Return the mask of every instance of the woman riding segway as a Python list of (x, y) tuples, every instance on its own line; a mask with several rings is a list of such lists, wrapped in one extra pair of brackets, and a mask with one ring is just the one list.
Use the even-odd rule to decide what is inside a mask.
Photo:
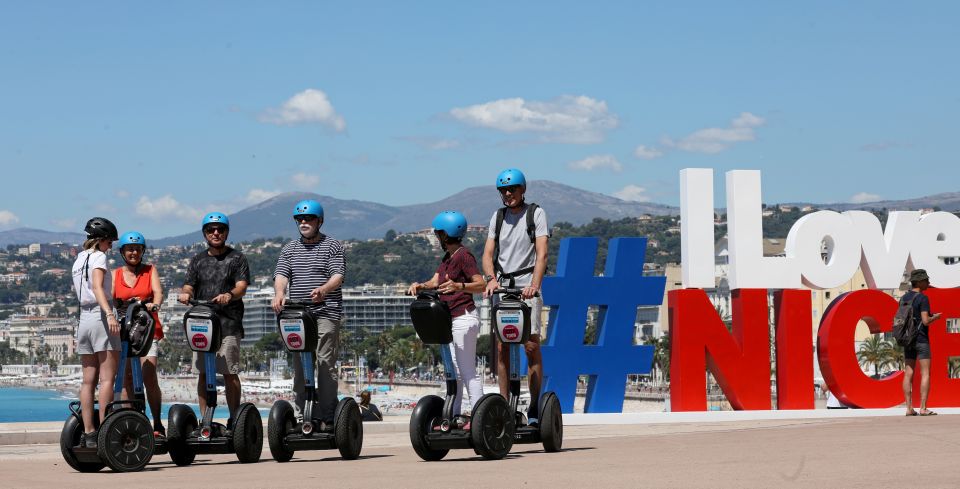
[[(486, 286), (475, 259), (470, 250), (464, 247), (462, 241), (467, 229), (467, 219), (458, 211), (444, 211), (437, 215), (431, 224), (434, 232), (446, 252), (433, 277), (423, 283), (413, 283), (409, 288), (409, 293), (415, 297), (421, 289), (436, 289), (440, 294), (440, 299), (448, 305), (453, 321), (453, 342), (451, 346), (459, 379), (467, 388), (470, 403), (476, 403), (483, 394), (481, 381), (476, 371), (476, 343), (479, 331), (480, 320), (472, 295), (482, 293)], [(469, 430), (469, 417), (461, 413), (469, 413), (470, 409), (461, 406), (463, 402), (462, 388), (458, 388), (454, 408), (455, 423), (465, 430)]]
[(120, 351), (120, 326), (108, 295), (111, 289), (111, 277), (107, 270), (106, 252), (112, 248), (112, 243), (118, 239), (117, 230), (112, 222), (105, 218), (95, 217), (88, 221), (85, 227), (87, 238), (72, 267), (73, 282), (80, 304), (80, 316), (76, 340), (82, 367), (82, 383), (79, 394), (82, 417), (82, 435), (70, 442), (88, 448), (95, 448), (97, 444), (96, 428), (106, 415), (105, 409), (100, 409), (97, 417), (94, 396), (99, 375), (99, 402), (102, 407), (113, 401), (113, 380), (117, 367)]
[[(143, 255), (145, 251), (145, 238), (140, 232), (130, 231), (121, 236), (119, 241), (120, 253), (125, 263), (113, 272), (113, 298), (119, 310), (125, 310), (125, 306), (135, 300), (141, 301), (154, 318), (154, 340), (150, 349), (145, 356), (141, 357), (143, 378), (147, 399), (153, 419), (154, 437), (163, 438), (166, 433), (161, 419), (161, 394), (157, 374), (159, 348), (158, 343), (164, 336), (162, 327), (157, 314), (163, 297), (159, 275), (155, 267), (143, 263)], [(125, 380), (124, 399), (133, 399), (132, 369), (127, 369), (128, 373)]]

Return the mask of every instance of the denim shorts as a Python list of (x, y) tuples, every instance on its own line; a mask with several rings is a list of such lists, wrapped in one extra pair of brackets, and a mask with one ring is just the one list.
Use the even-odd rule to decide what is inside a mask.
[(926, 341), (922, 342), (918, 341), (912, 345), (904, 348), (904, 356), (906, 360), (921, 360), (930, 359), (931, 357), (930, 343)]

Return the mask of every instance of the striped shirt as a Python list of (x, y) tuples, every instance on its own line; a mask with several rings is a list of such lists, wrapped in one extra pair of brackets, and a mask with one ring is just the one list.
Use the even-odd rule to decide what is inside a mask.
[[(310, 300), (310, 291), (325, 284), (335, 275), (345, 276), (346, 269), (343, 246), (340, 242), (321, 233), (317, 243), (304, 243), (302, 238), (289, 242), (283, 247), (279, 256), (274, 277), (283, 276), (289, 280), (288, 294), (289, 300)], [(343, 317), (342, 294), (341, 287), (337, 287), (326, 295), (322, 303), (310, 308), (316, 317), (339, 321)]]

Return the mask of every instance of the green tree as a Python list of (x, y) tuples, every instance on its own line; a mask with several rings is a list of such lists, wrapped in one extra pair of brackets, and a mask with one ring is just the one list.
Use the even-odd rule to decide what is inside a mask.
[(874, 334), (867, 338), (861, 345), (857, 352), (857, 356), (861, 364), (873, 365), (875, 374), (879, 375), (879, 369), (891, 362), (894, 359), (893, 346), (879, 334)]

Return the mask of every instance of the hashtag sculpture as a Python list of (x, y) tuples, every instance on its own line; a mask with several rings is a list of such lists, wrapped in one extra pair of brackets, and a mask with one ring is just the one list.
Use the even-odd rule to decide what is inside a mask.
[[(607, 260), (603, 276), (594, 276), (594, 268), (598, 246), (598, 238), (566, 238), (561, 241), (556, 275), (543, 278), (542, 289), (544, 304), (551, 307), (546, 342), (542, 348), (545, 382), (544, 391), (554, 390), (565, 412), (573, 412), (578, 376), (589, 375), (584, 412), (591, 413), (622, 412), (627, 374), (646, 374), (651, 371), (654, 348), (648, 345), (633, 345), (633, 338), (638, 305), (661, 305), (666, 277), (643, 277), (643, 269), (647, 238), (613, 238), (609, 243)], [(589, 305), (606, 306), (606, 312), (597, 316), (597, 340), (595, 345), (583, 345)]]

